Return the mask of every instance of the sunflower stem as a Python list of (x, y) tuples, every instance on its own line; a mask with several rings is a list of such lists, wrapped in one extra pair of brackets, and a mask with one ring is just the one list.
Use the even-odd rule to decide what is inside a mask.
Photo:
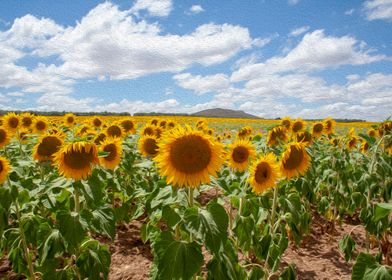
[[(190, 187), (188, 189), (188, 199), (189, 207), (192, 208), (194, 203), (193, 204), (193, 200), (194, 188)], [(190, 231), (189, 235), (190, 237), (190, 242), (193, 242), (193, 235)]]
[[(19, 231), (23, 249), (26, 261), (28, 265), (28, 268), (30, 276), (28, 279), (35, 279), (34, 269), (33, 266), (32, 261), (30, 257), (29, 249), (27, 245), (26, 239), (23, 227), (21, 220), (21, 216), (20, 212), (19, 205), (16, 198), (14, 198), (15, 210), (17, 218), (19, 225)], [(11, 187), (11, 182), (9, 178), (7, 178), (9, 186)]]
[(76, 185), (74, 184), (73, 183), (74, 188), (74, 192), (75, 206), (75, 210), (78, 214), (80, 211), (80, 199), (79, 195), (80, 197), (79, 191)]

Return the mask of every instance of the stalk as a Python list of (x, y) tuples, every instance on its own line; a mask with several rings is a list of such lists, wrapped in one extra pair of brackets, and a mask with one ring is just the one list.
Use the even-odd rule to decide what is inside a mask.
[[(194, 203), (193, 196), (194, 192), (194, 188), (190, 187), (188, 189), (188, 201), (190, 209), (192, 206), (193, 208)], [(193, 242), (193, 235), (190, 231), (189, 236), (190, 234), (190, 242)]]
[(74, 192), (75, 206), (75, 210), (78, 214), (80, 211), (80, 195), (78, 190), (75, 184), (73, 185), (74, 187)]

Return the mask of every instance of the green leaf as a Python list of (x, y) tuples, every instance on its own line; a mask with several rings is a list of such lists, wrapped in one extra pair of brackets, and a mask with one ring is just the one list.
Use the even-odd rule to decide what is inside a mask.
[(53, 229), (52, 231), (46, 239), (42, 246), (41, 256), (41, 260), (40, 263), (43, 264), (47, 259), (51, 259), (61, 255), (65, 252), (65, 246), (64, 241), (58, 229)]
[(199, 238), (202, 239), (208, 249), (214, 253), (218, 253), (221, 247), (225, 242), (227, 238), (228, 222), (228, 218), (227, 214), (225, 210), (221, 205), (217, 203), (212, 201), (208, 205), (206, 210), (195, 207), (189, 208), (186, 210), (184, 218), (187, 228), (192, 232)]
[(172, 227), (172, 228), (177, 225), (177, 224), (181, 219), (181, 217), (176, 213), (174, 209), (172, 209), (169, 205), (165, 205), (162, 210), (162, 216), (165, 220), (168, 226)]
[(357, 258), (356, 262), (353, 267), (352, 280), (392, 280), (392, 273), (391, 269), (384, 266), (380, 265), (372, 255), (364, 253), (360, 253)]
[(351, 237), (349, 234), (345, 234), (343, 238), (339, 241), (339, 248), (345, 255), (345, 261), (347, 262), (351, 259), (353, 251), (354, 251), (356, 243), (355, 242)]
[(375, 222), (377, 222), (384, 218), (388, 216), (392, 210), (392, 203), (377, 203), (375, 206), (375, 213), (373, 218)]
[(296, 280), (296, 272), (294, 267), (292, 266), (294, 265), (288, 265), (290, 266), (286, 267), (279, 277), (279, 280)]
[(173, 235), (168, 232), (162, 232), (156, 239), (153, 245), (154, 251), (157, 255), (158, 269), (158, 279), (186, 280), (192, 278), (195, 274), (199, 272), (204, 260), (201, 251), (201, 247), (194, 242), (190, 243), (173, 239)]
[(78, 213), (74, 212), (70, 213), (64, 210), (62, 210), (57, 212), (56, 218), (59, 225), (59, 229), (62, 235), (67, 242), (71, 247), (76, 248), (79, 243), (85, 238), (86, 234), (86, 225), (82, 225), (82, 222)]
[(363, 280), (392, 280), (392, 270), (387, 268), (386, 266), (378, 265), (374, 265), (366, 269), (365, 274), (363, 278)]

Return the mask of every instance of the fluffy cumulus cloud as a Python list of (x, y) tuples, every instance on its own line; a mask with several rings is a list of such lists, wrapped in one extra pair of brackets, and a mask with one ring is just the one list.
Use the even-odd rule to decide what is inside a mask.
[(193, 75), (189, 73), (182, 73), (174, 76), (173, 78), (181, 88), (192, 90), (199, 94), (203, 94), (209, 92), (219, 91), (227, 88), (230, 84), (229, 79), (225, 74), (208, 75), (210, 76)]
[(173, 4), (171, 0), (137, 0), (134, 5), (131, 9), (131, 13), (132, 12), (138, 15), (140, 11), (146, 10), (149, 15), (159, 17), (164, 17), (168, 16), (173, 8)]
[(191, 14), (197, 14), (203, 12), (204, 10), (201, 5), (194, 5), (190, 7), (189, 12)]
[(363, 4), (363, 8), (367, 19), (371, 21), (372, 20), (383, 20), (392, 21), (392, 0), (368, 0)]

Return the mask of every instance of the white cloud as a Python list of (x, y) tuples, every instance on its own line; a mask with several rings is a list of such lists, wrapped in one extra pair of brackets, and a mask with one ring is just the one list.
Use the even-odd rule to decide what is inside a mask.
[(383, 20), (392, 21), (392, 0), (367, 0), (363, 5), (363, 9), (365, 13), (367, 19), (371, 21), (374, 20)]
[(133, 113), (142, 112), (174, 112), (179, 105), (179, 102), (175, 99), (170, 99), (159, 102), (153, 102), (135, 101), (131, 101), (124, 99), (117, 103), (110, 103), (106, 105), (100, 105), (95, 107), (94, 110), (100, 111), (121, 112), (129, 112)]
[(308, 26), (303, 26), (292, 30), (289, 35), (291, 37), (296, 37), (308, 31), (311, 28)]
[(5, 94), (8, 96), (15, 97), (22, 97), (26, 94), (22, 92), (9, 92)]
[(222, 74), (210, 75), (207, 76), (193, 75), (189, 73), (181, 73), (172, 77), (180, 87), (194, 91), (198, 94), (202, 94), (215, 91), (220, 91), (228, 88), (230, 84), (229, 79), (226, 75)]
[(197, 14), (203, 12), (204, 10), (201, 5), (194, 5), (189, 9), (189, 13), (193, 14)]
[(346, 13), (343, 14), (348, 15), (352, 15), (354, 13), (355, 9), (350, 9), (344, 12)]
[(172, 1), (170, 0), (137, 0), (134, 5), (131, 9), (130, 12), (138, 14), (140, 10), (145, 10), (147, 11), (149, 15), (159, 17), (165, 17), (169, 15), (173, 8)]
[(342, 65), (357, 65), (366, 64), (382, 60), (386, 58), (384, 55), (373, 55), (371, 49), (366, 49), (364, 45), (353, 37), (349, 36), (337, 37), (324, 35), (324, 30), (318, 30), (306, 34), (298, 45), (284, 56), (276, 56), (269, 59), (263, 63), (248, 64), (234, 72), (231, 77), (232, 81), (237, 81), (246, 80), (256, 76), (274, 73), (285, 72), (296, 70), (304, 72), (324, 69), (329, 68), (336, 68)]
[(296, 5), (301, 1), (299, 0), (288, 0), (288, 4), (291, 5)]

